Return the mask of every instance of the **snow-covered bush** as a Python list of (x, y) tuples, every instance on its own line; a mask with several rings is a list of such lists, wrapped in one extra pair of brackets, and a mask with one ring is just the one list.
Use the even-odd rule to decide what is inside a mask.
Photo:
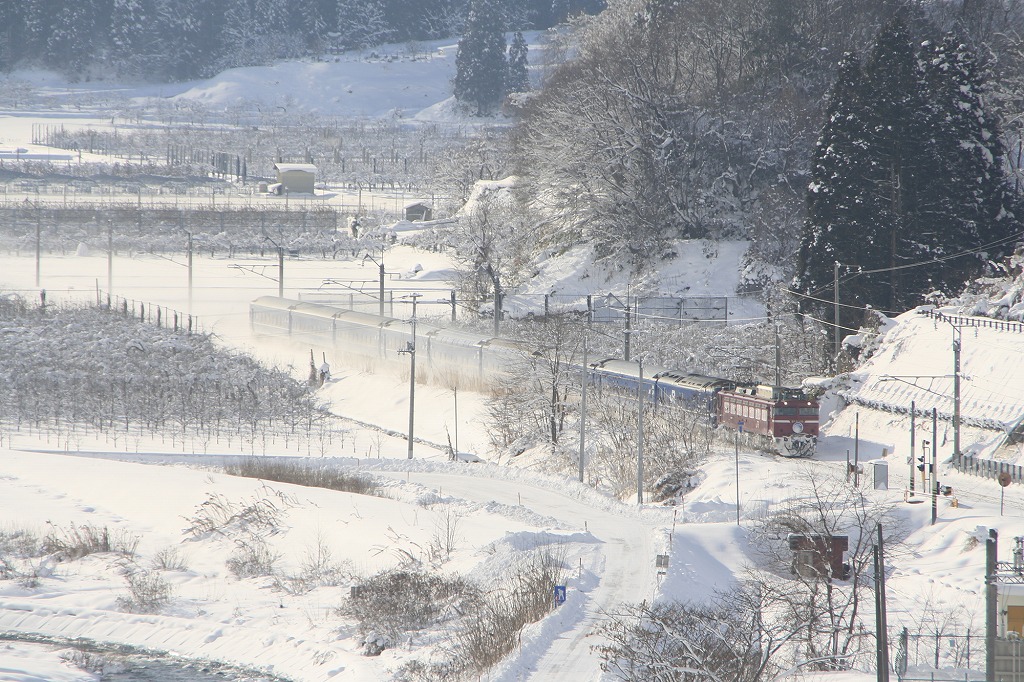
[(278, 561), (282, 558), (282, 554), (272, 549), (263, 538), (253, 534), (248, 534), (235, 539), (235, 549), (225, 563), (232, 574), (239, 578), (259, 577), (273, 575)]
[(135, 569), (127, 573), (126, 578), (129, 594), (118, 598), (117, 603), (122, 610), (134, 613), (157, 613), (165, 606), (169, 604), (173, 597), (173, 586), (157, 572), (140, 569)]
[(316, 487), (359, 494), (372, 495), (376, 493), (376, 484), (371, 478), (347, 472), (337, 468), (331, 468), (318, 460), (298, 460), (294, 458), (268, 457), (252, 457), (225, 464), (225, 472), (232, 475), (288, 483), (310, 487)]
[(379, 654), (381, 641), (387, 646), (397, 642), (402, 633), (425, 628), (439, 620), (457, 603), (471, 601), (479, 596), (476, 590), (459, 577), (448, 577), (413, 569), (395, 569), (376, 574), (354, 588), (351, 598), (338, 609), (342, 616), (354, 618), (364, 639), (366, 654), (371, 655)]
[(97, 553), (116, 553), (128, 558), (134, 557), (141, 538), (123, 530), (112, 531), (106, 526), (101, 527), (85, 524), (79, 526), (59, 527), (51, 525), (51, 529), (41, 543), (45, 553), (59, 556), (63, 560), (73, 560)]

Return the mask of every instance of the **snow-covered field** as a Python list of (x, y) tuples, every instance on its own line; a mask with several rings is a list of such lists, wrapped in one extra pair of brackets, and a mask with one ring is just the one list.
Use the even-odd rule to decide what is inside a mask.
[[(592, 624), (618, 601), (700, 597), (736, 578), (747, 562), (745, 528), (763, 513), (804, 492), (797, 464), (740, 451), (740, 500), (744, 525), (735, 526), (735, 474), (732, 452), (719, 453), (677, 515), (668, 572), (659, 577), (654, 569), (655, 555), (668, 552), (672, 510), (652, 508), (643, 511), (562, 480), (503, 465), (448, 465), (441, 450), (417, 444), (414, 461), (405, 460), (405, 441), (354, 426), (336, 453), (353, 469), (385, 475), (386, 499), (233, 478), (209, 469), (206, 457), (153, 443), (84, 443), (82, 453), (53, 452), (58, 445), (17, 433), (6, 434), (0, 457), (0, 505), (6, 528), (45, 529), (76, 524), (103, 526), (140, 536), (137, 564), (149, 568), (160, 552), (174, 547), (186, 557), (184, 569), (160, 572), (174, 587), (174, 603), (159, 615), (128, 614), (117, 605), (128, 592), (121, 559), (108, 555), (40, 566), (40, 585), (30, 588), (5, 580), (0, 593), (0, 631), (121, 643), (253, 667), (294, 679), (387, 679), (390, 670), (444, 641), (444, 632), (423, 632), (377, 658), (361, 656), (352, 623), (337, 614), (352, 582), (291, 595), (270, 578), (235, 578), (224, 566), (232, 544), (223, 538), (192, 539), (182, 532), (212, 494), (238, 502), (271, 495), (283, 508), (281, 530), (271, 538), (283, 575), (300, 574), (304, 558), (321, 545), (354, 576), (366, 576), (428, 546), (446, 514), (459, 514), (458, 542), (443, 567), (486, 585), (501, 581), (501, 568), (526, 549), (558, 542), (571, 564), (568, 603), (525, 633), (519, 651), (487, 679), (496, 680), (547, 679), (598, 679)], [(1018, 486), (1008, 489), (1001, 518), (997, 483), (956, 474), (942, 466), (939, 479), (955, 488), (958, 507), (941, 498), (938, 525), (930, 526), (928, 505), (905, 505), (901, 514), (916, 531), (892, 568), (890, 624), (913, 621), (919, 606), (980, 612), (984, 550), (970, 541), (979, 526), (1002, 528), (1005, 539), (1024, 526), (1024, 498)], [(197, 261), (194, 306), (204, 328), (231, 345), (304, 372), (309, 349), (280, 340), (249, 337), (246, 301), (275, 290), (276, 284), (230, 267), (226, 260)], [(334, 378), (321, 390), (339, 414), (402, 433), (408, 416), (407, 381), (399, 372), (370, 375), (331, 357)], [(114, 261), (115, 291), (126, 297), (181, 308), (188, 304), (183, 267), (163, 259), (121, 258)], [(78, 291), (88, 299), (107, 268), (105, 257), (83, 256), (43, 260), (43, 283), (53, 288), (50, 300)], [(455, 397), (441, 388), (420, 386), (416, 433), (440, 445), (454, 429)], [(13, 646), (3, 658), (7, 679), (96, 679), (83, 673), (58, 673), (53, 650)], [(389, 269), (411, 273), (407, 284), (441, 288), (450, 266), (443, 257), (399, 246), (389, 253)], [(481, 396), (459, 392), (459, 450), (487, 454)], [(361, 273), (358, 263), (295, 262), (290, 286), (315, 287), (326, 273)], [(35, 259), (7, 257), (1, 262), (7, 287), (32, 291)], [(839, 435), (824, 442), (817, 467), (839, 477), (848, 440)], [(890, 491), (866, 492), (902, 504), (905, 458), (889, 450)], [(865, 443), (862, 461), (881, 456)]]
[[(856, 409), (847, 409), (828, 426), (815, 463), (795, 463), (728, 448), (709, 461), (679, 511), (625, 503), (526, 467), (448, 464), (442, 448), (418, 442), (410, 463), (404, 441), (358, 423), (404, 433), (408, 416), (408, 380), (400, 369), (373, 375), (334, 356), (334, 349), (316, 348), (314, 354), (329, 352), (333, 378), (321, 391), (337, 413), (356, 421), (329, 456), (350, 469), (378, 477), (387, 496), (371, 497), (229, 477), (213, 467), (225, 453), (150, 442), (83, 441), (77, 453), (39, 435), (3, 433), (0, 445), (0, 533), (24, 528), (39, 533), (86, 523), (140, 538), (134, 566), (158, 574), (173, 587), (173, 600), (159, 615), (126, 612), (128, 562), (114, 553), (37, 565), (38, 584), (0, 580), (0, 634), (51, 637), (56, 646), (0, 641), (0, 680), (93, 681), (100, 675), (63, 664), (58, 651), (76, 637), (234, 664), (296, 680), (383, 680), (407, 660), (442, 650), (452, 635), (442, 627), (418, 631), (378, 657), (363, 656), (353, 622), (337, 612), (361, 578), (414, 555), (485, 587), (500, 587), (507, 567), (533, 548), (558, 546), (569, 565), (566, 604), (524, 632), (519, 648), (484, 680), (600, 680), (593, 625), (619, 602), (699, 598), (734, 583), (751, 560), (748, 531), (765, 513), (807, 493), (805, 469), (841, 479), (852, 441)], [(860, 460), (879, 460), (885, 447), (890, 489), (862, 491), (867, 499), (892, 501), (910, 532), (905, 546), (890, 559), (890, 627), (981, 635), (984, 559), (980, 527), (1000, 528), (1004, 560), (1013, 535), (1024, 532), (1024, 490), (953, 472), (941, 464), (938, 478), (956, 492), (938, 503), (938, 523), (931, 526), (929, 505), (904, 503), (904, 482), (909, 475), (906, 417), (862, 408)], [(166, 87), (60, 83), (45, 74), (15, 74), (45, 89), (49, 110), (0, 110), (0, 148), (28, 146), (33, 123), (111, 125), (109, 112), (77, 111), (74, 102), (159, 97), (223, 108), (243, 101), (337, 115), (370, 114), (422, 119), (453, 116), (446, 102), (454, 49), (450, 43), (422, 46), (417, 58), (343, 61), (236, 70), (206, 82)], [(272, 264), (198, 258), (193, 308), (202, 328), (228, 344), (305, 375), (310, 347), (281, 339), (255, 339), (248, 333), (248, 301), (277, 291)], [(243, 503), (269, 499), (280, 511), (278, 528), (266, 540), (280, 556), (277, 578), (237, 578), (224, 563), (235, 547), (232, 537), (185, 533), (211, 498)], [(883, 377), (950, 373), (949, 329), (912, 319), (897, 328), (894, 343), (854, 377), (881, 403), (903, 385), (880, 382)], [(440, 447), (457, 428), (460, 451), (488, 454), (483, 396), (443, 389), (420, 385), (416, 406), (416, 435)], [(965, 335), (964, 362), (973, 384), (965, 394), (975, 407), (994, 401), (1011, 412), (1021, 397), (1002, 377), (1023, 349), (1017, 341)], [(140, 257), (114, 259), (113, 293), (185, 311), (189, 306), (183, 262)], [(44, 257), (40, 277), (51, 301), (94, 298), (96, 287), (107, 289), (105, 256)], [(451, 262), (401, 245), (387, 254), (387, 269), (399, 274), (402, 287), (447, 291)], [(708, 268), (695, 243), (675, 269), (660, 274), (683, 291), (730, 296), (738, 277), (733, 268)], [(286, 297), (318, 289), (325, 279), (374, 280), (375, 268), (354, 262), (287, 261)], [(536, 291), (570, 290), (599, 278), (582, 252), (543, 267)], [(34, 258), (0, 257), (0, 288), (37, 300)], [(314, 553), (328, 557), (344, 579), (305, 592), (286, 589)], [(832, 674), (801, 672), (781, 679), (862, 682), (876, 676), (853, 672)], [(458, 518), (452, 551), (442, 558), (428, 556), (441, 528)], [(729, 306), (736, 320), (760, 315), (758, 306), (742, 301)], [(745, 245), (730, 245), (721, 256), (737, 263)], [(182, 560), (169, 570), (155, 568), (173, 551)], [(963, 670), (947, 668), (934, 679), (965, 679)], [(949, 387), (937, 378), (920, 390), (945, 393)], [(671, 556), (663, 576), (654, 567), (659, 553)], [(932, 672), (921, 663), (910, 671), (925, 680)], [(625, 288), (625, 280), (607, 280), (608, 288)], [(736, 523), (737, 481), (742, 523)], [(283, 448), (270, 454), (297, 455)]]

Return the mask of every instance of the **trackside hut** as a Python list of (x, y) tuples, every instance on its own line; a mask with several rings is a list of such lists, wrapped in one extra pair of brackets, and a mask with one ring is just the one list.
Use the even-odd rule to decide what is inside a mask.
[(302, 193), (313, 194), (316, 174), (317, 169), (315, 165), (306, 163), (278, 163), (273, 164), (277, 174), (277, 181), (285, 192), (292, 193)]

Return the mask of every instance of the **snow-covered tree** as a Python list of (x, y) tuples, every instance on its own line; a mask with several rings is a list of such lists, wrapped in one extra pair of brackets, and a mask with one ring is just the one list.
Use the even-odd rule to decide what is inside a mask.
[(950, 172), (931, 176), (935, 183), (926, 220), (930, 223), (942, 225), (955, 240), (944, 249), (946, 254), (962, 250), (982, 250), (977, 258), (951, 261), (942, 265), (940, 282), (956, 284), (977, 271), (980, 259), (998, 260), (1012, 253), (1014, 242), (1006, 239), (1019, 232), (1021, 224), (1019, 199), (1010, 190), (1005, 172), (1006, 162), (1002, 135), (996, 118), (985, 105), (986, 75), (973, 50), (953, 34), (948, 34), (933, 46), (925, 45), (922, 54), (931, 91), (933, 107), (930, 121), (934, 139), (942, 143), (935, 155), (945, 152), (945, 160), (935, 159)]
[(514, 35), (508, 51), (508, 73), (506, 79), (506, 87), (508, 92), (527, 92), (530, 88), (528, 69), (528, 47), (522, 33), (517, 31)]
[[(934, 291), (954, 293), (982, 270), (986, 258), (999, 258), (1011, 252), (1021, 222), (1014, 216), (1017, 202), (1006, 182), (999, 131), (982, 104), (983, 79), (967, 46), (951, 39), (918, 48), (902, 15), (896, 17), (879, 35), (863, 68), (848, 59), (830, 97), (828, 116), (816, 149), (807, 199), (808, 215), (800, 255), (798, 285), (810, 297), (831, 298), (835, 262), (842, 263), (841, 303), (854, 306), (869, 304), (882, 310), (901, 311)], [(856, 311), (848, 308), (838, 323), (856, 328)], [(830, 313), (830, 306), (810, 304)]]
[(505, 95), (505, 78), (507, 70), (506, 55), (506, 45), (502, 26), (499, 19), (500, 15), (492, 0), (472, 0), (466, 22), (465, 32), (459, 42), (456, 57), (456, 73), (454, 83), (454, 96), (460, 101), (472, 107), (478, 116), (492, 112)]
[(95, 55), (94, 49), (97, 38), (97, 16), (95, 8), (84, 2), (60, 2), (58, 7), (50, 7), (52, 14), (46, 42), (45, 55), (47, 64), (56, 68), (64, 68), (69, 64), (76, 64), (79, 72), (92, 63)]
[(390, 41), (394, 34), (390, 21), (380, 3), (375, 0), (339, 0), (337, 4), (338, 23), (336, 31), (340, 34), (341, 46), (347, 49), (367, 47)]

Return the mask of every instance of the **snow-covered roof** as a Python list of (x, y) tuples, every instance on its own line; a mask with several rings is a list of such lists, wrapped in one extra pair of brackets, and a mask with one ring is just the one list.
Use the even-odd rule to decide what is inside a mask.
[(275, 163), (274, 168), (279, 171), (283, 172), (292, 171), (303, 171), (313, 173), (317, 173), (317, 168), (314, 164), (300, 163)]

